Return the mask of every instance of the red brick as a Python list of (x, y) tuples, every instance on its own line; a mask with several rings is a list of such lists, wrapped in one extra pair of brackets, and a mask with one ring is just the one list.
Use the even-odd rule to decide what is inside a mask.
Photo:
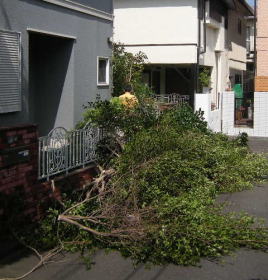
[(18, 130), (17, 133), (18, 135), (22, 135), (27, 133), (27, 129), (21, 129), (23, 130)]
[(17, 131), (11, 130), (13, 131), (8, 131), (6, 132), (6, 136), (9, 137), (17, 135)]
[(7, 169), (2, 169), (4, 170), (0, 170), (0, 179), (3, 178), (4, 178), (9, 176), (9, 172), (11, 172)]

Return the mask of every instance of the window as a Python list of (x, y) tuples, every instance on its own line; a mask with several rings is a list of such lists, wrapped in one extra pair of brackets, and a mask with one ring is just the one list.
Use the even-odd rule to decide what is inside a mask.
[(5, 31), (0, 31), (0, 113), (6, 113), (20, 111), (21, 109), (21, 56), (20, 33)]
[(235, 74), (235, 84), (241, 84), (242, 82), (242, 78), (241, 74)]
[(246, 48), (248, 53), (250, 53), (251, 49), (251, 28), (252, 27), (248, 26), (246, 28)]
[(97, 85), (100, 86), (108, 86), (109, 84), (109, 59), (105, 57), (98, 57), (97, 64)]
[(242, 23), (241, 19), (238, 19), (238, 33), (241, 34), (242, 34)]
[(224, 25), (225, 29), (229, 30), (228, 29), (229, 25), (228, 13), (226, 17), (225, 15), (224, 21)]

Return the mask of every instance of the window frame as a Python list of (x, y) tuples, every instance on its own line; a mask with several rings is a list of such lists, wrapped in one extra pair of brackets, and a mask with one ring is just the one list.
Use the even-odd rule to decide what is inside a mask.
[[(110, 59), (109, 57), (101, 56), (97, 56), (97, 86), (102, 87), (106, 87), (110, 85)], [(99, 70), (99, 64), (100, 60), (102, 60), (106, 61), (106, 77), (105, 82), (99, 82), (99, 72), (100, 68)]]

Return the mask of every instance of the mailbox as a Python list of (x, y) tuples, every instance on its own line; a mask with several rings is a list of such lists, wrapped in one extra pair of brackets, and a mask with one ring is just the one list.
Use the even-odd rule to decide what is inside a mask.
[(12, 148), (6, 149), (2, 151), (0, 151), (0, 155), (2, 159), (2, 163), (1, 166), (2, 168), (18, 164), (29, 162), (30, 158), (30, 147), (28, 146), (21, 146), (23, 147)]

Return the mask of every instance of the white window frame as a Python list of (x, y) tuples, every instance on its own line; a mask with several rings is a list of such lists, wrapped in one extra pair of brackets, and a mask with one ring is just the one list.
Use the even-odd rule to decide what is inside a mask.
[[(97, 58), (97, 86), (109, 86), (110, 84), (110, 61), (109, 57), (99, 56)], [(104, 82), (99, 82), (99, 64), (100, 60), (105, 60), (106, 62), (106, 81)]]

